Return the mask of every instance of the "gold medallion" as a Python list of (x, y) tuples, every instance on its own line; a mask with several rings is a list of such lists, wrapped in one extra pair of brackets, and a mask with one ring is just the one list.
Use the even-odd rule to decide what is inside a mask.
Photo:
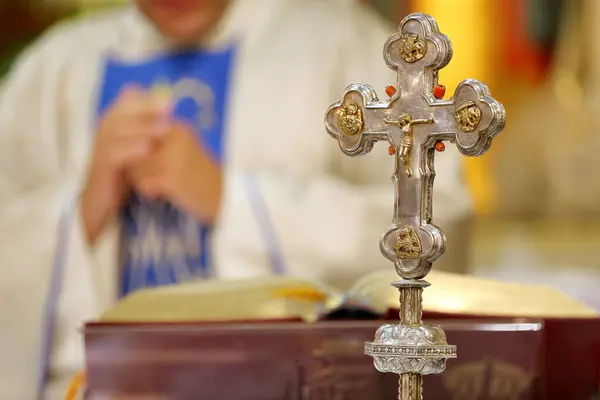
[(411, 227), (404, 227), (399, 231), (394, 248), (396, 254), (398, 258), (403, 259), (417, 259), (421, 256), (422, 252), (422, 247), (420, 239), (418, 235), (415, 230)]
[(355, 103), (351, 103), (346, 106), (341, 108), (339, 112), (338, 124), (340, 129), (346, 134), (352, 136), (357, 134), (361, 132), (364, 124), (360, 107)]
[(480, 108), (472, 101), (468, 101), (460, 106), (456, 111), (455, 118), (458, 124), (459, 129), (463, 132), (468, 133), (475, 131), (481, 120), (482, 113)]
[(404, 61), (409, 63), (413, 63), (420, 60), (425, 56), (427, 48), (425, 41), (419, 38), (416, 34), (409, 33), (401, 36), (400, 42), (400, 54)]

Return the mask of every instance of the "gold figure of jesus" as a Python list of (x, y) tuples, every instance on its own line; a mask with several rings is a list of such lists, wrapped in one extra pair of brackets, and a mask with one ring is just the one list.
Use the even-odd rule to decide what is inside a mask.
[(414, 119), (408, 114), (402, 114), (398, 120), (393, 120), (386, 118), (382, 119), (385, 124), (397, 125), (402, 130), (402, 138), (400, 144), (399, 156), (401, 162), (404, 167), (404, 170), (407, 177), (412, 177), (412, 172), (410, 164), (412, 151), (414, 140), (412, 126), (418, 124), (428, 124), (434, 122), (432, 118), (426, 119)]

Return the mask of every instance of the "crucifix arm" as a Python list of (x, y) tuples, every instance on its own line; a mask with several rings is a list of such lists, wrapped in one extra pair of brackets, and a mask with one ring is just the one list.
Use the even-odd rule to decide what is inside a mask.
[(330, 135), (337, 139), (343, 152), (348, 155), (354, 156), (367, 153), (372, 149), (375, 142), (383, 140), (388, 141), (390, 127), (384, 121), (390, 102), (379, 100), (372, 86), (364, 84), (354, 84), (346, 88), (341, 101), (331, 106), (328, 111), (325, 118), (325, 126)]

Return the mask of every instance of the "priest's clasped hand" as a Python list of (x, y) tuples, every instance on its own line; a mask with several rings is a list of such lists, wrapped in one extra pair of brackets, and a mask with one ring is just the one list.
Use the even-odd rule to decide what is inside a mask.
[(150, 198), (170, 201), (206, 222), (212, 222), (216, 217), (220, 201), (221, 185), (221, 171), (195, 137), (193, 130), (182, 123), (171, 120), (171, 100), (152, 95), (134, 86), (123, 91), (101, 119), (99, 124), (89, 172), (80, 202), (82, 220), (88, 243), (93, 244), (104, 230), (108, 222), (116, 216), (131, 190), (136, 190), (141, 194)]
[(144, 197), (155, 200), (166, 200), (171, 202), (182, 209), (192, 213), (204, 222), (213, 222), (217, 215), (219, 209), (222, 180), (219, 166), (215, 163), (195, 136), (193, 130), (185, 124), (180, 122), (173, 122), (168, 126), (166, 134), (156, 141), (154, 150), (140, 160), (135, 162), (128, 172), (128, 177), (133, 188)]

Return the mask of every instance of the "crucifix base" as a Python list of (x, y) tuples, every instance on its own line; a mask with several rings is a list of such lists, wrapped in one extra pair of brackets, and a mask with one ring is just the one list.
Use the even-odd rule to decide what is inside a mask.
[(400, 291), (400, 324), (383, 324), (376, 332), (374, 341), (365, 344), (365, 354), (373, 357), (375, 368), (381, 372), (390, 372), (400, 375), (399, 382), (399, 400), (422, 400), (422, 380), (423, 375), (442, 373), (445, 369), (447, 359), (457, 357), (456, 346), (448, 345), (444, 331), (439, 327), (422, 324), (422, 290), (430, 284), (423, 280), (402, 280), (391, 283)]

